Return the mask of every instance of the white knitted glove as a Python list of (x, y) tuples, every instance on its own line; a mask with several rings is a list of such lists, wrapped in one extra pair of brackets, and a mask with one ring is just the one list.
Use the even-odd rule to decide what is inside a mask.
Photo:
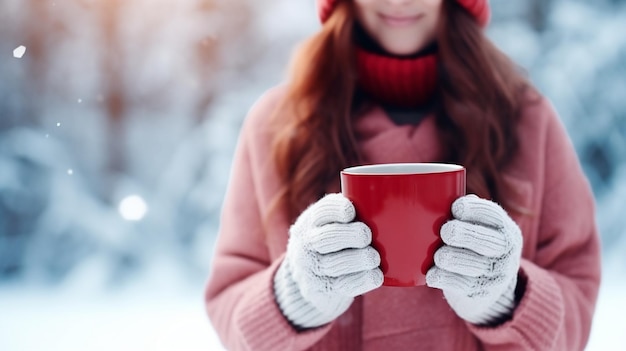
[(511, 315), (515, 307), (515, 292), (523, 242), (521, 231), (517, 225), (500, 206), (488, 200), (481, 199), (474, 195), (469, 195), (457, 199), (452, 206), (453, 219), (441, 227), (441, 238), (445, 244), (437, 250), (434, 257), (435, 265), (427, 273), (426, 281), (428, 286), (442, 289), (446, 300), (458, 316), (471, 323), (484, 325), (497, 322)]
[(380, 258), (378, 253), (371, 245), (371, 230), (363, 222), (354, 222), (355, 210), (351, 202), (341, 194), (330, 194), (321, 199), (303, 212), (290, 229), (290, 236), (285, 257), (274, 278), (274, 290), (277, 302), (282, 312), (295, 326), (303, 328), (314, 328), (330, 322), (346, 311), (353, 301), (354, 297), (365, 293), (382, 285), (383, 275), (379, 268)]

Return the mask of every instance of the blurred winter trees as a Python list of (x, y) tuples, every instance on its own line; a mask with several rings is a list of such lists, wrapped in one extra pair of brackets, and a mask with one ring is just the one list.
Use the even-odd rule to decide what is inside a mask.
[[(86, 262), (95, 262), (104, 282), (116, 282), (156, 261), (167, 261), (195, 280), (201, 280), (207, 268), (218, 223), (217, 219), (240, 123), (249, 107), (263, 91), (283, 79), (284, 68), (295, 45), (318, 28), (313, 0), (123, 0), (3, 0), (0, 4), (0, 279), (27, 279), (52, 282), (61, 281)], [(493, 18), (488, 35), (526, 69), (538, 88), (552, 99), (572, 137), (598, 200), (598, 217), (606, 249), (626, 251), (624, 221), (626, 190), (626, 66), (626, 1), (538, 0), (492, 0)], [(147, 203), (147, 213), (140, 221), (128, 221), (118, 208), (121, 201), (135, 194)], [(20, 59), (11, 53), (22, 44), (27, 50)]]

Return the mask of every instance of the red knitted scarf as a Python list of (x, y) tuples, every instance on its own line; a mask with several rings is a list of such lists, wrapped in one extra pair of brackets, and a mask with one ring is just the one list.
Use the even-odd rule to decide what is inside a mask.
[(418, 107), (428, 102), (435, 93), (437, 79), (437, 53), (429, 53), (415, 57), (405, 58), (389, 56), (368, 51), (362, 48), (357, 48), (357, 57), (358, 87), (370, 98), (384, 105), (399, 107)]

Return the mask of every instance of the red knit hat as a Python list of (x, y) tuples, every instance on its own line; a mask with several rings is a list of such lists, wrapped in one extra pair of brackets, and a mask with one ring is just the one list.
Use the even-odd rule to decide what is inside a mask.
[[(458, 3), (468, 10), (468, 12), (475, 17), (480, 25), (484, 27), (488, 23), (490, 16), (490, 8), (487, 0), (457, 0)], [(319, 18), (323, 23), (327, 20), (335, 6), (340, 0), (316, 0)]]

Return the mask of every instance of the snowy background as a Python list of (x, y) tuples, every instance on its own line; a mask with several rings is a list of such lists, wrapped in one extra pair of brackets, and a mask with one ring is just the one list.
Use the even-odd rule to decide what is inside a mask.
[[(202, 295), (218, 224), (217, 219), (239, 127), (248, 108), (264, 90), (284, 79), (284, 66), (297, 43), (319, 27), (311, 0), (0, 0), (0, 351), (43, 350), (216, 350), (222, 349), (204, 314)], [(535, 84), (554, 102), (572, 137), (595, 194), (603, 244), (604, 277), (588, 350), (626, 350), (626, 101), (626, 0), (492, 0), (493, 18), (488, 34), (526, 70)]]

